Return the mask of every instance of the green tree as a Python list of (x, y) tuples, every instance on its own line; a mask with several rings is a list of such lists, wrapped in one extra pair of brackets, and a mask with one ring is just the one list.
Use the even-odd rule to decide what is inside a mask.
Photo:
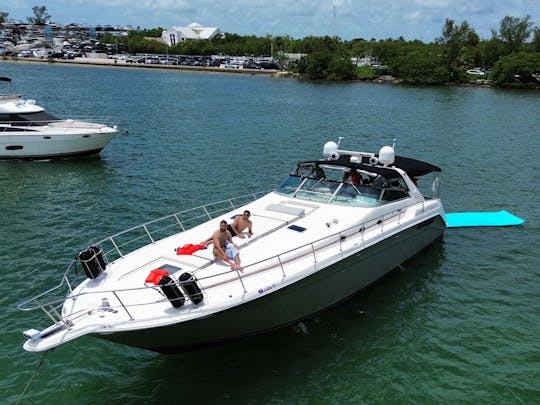
[(209, 55), (213, 54), (215, 49), (212, 44), (208, 41), (200, 41), (188, 40), (178, 44), (172, 49), (172, 53), (175, 53), (185, 55)]
[(328, 80), (352, 80), (356, 78), (356, 69), (348, 55), (341, 55), (332, 57), (328, 66), (328, 76), (325, 78)]
[(528, 14), (525, 18), (521, 18), (508, 16), (504, 17), (500, 24), (499, 32), (492, 31), (492, 36), (503, 41), (506, 45), (507, 54), (520, 51), (524, 43), (528, 39), (532, 32), (533, 23), (530, 21), (530, 17)]
[(459, 60), (461, 65), (462, 66), (466, 67), (485, 66), (482, 55), (479, 48), (480, 38), (476, 32), (472, 29), (466, 33), (466, 38), (465, 45), (462, 49)]
[(145, 37), (150, 37), (161, 38), (163, 32), (163, 28), (159, 27), (158, 28), (148, 29), (142, 31)]
[(459, 79), (461, 70), (471, 67), (471, 64), (476, 56), (474, 49), (478, 43), (478, 35), (470, 27), (466, 20), (459, 27), (452, 19), (447, 19), (442, 31), (442, 35), (436, 39), (436, 43), (443, 47), (443, 58), (445, 66), (449, 73), (451, 80), (456, 81)]
[(390, 39), (382, 40), (377, 42), (372, 39), (371, 56), (378, 60), (380, 64), (385, 65), (389, 64), (392, 59), (393, 58), (407, 51), (411, 46), (418, 45), (424, 45), (419, 41), (415, 41), (411, 43), (407, 43), (403, 38), (399, 38), (401, 39), (395, 40)]
[(520, 52), (513, 53), (500, 59), (495, 64), (490, 78), (498, 85), (516, 87), (540, 87), (540, 52)]
[[(167, 47), (165, 43), (153, 39), (161, 36), (162, 29), (160, 28), (149, 30), (132, 30), (128, 32), (127, 38), (122, 37), (118, 39), (119, 43), (125, 46), (128, 53), (159, 53), (163, 54), (167, 52)], [(107, 40), (105, 36), (104, 41)], [(156, 34), (159, 32), (159, 36)], [(145, 39), (150, 37), (151, 39)]]
[(479, 66), (492, 67), (500, 57), (505, 54), (505, 44), (501, 40), (494, 38), (483, 41), (481, 41), (478, 46), (478, 49), (480, 53), (482, 62)]
[(301, 74), (306, 75), (307, 78), (315, 80), (325, 79), (328, 75), (328, 66), (330, 62), (331, 58), (330, 53), (317, 52), (313, 52), (301, 58), (298, 67), (298, 72)]
[(364, 80), (371, 80), (375, 79), (378, 75), (377, 70), (374, 68), (370, 66), (359, 66), (355, 68), (356, 74), (356, 75), (359, 79)]
[(283, 36), (279, 36), (273, 37), (275, 51), (280, 52), (288, 52), (290, 51), (289, 47), (293, 41), (292, 37), (291, 37), (287, 35), (281, 35)]
[(371, 56), (371, 44), (367, 41), (363, 39), (355, 39), (351, 41), (351, 53), (354, 57), (363, 58), (367, 56)]
[(296, 52), (303, 53), (323, 52), (324, 53), (335, 53), (346, 49), (345, 45), (336, 37), (331, 37), (327, 36), (323, 37), (309, 36), (300, 40)]
[(263, 37), (249, 36), (241, 36), (237, 34), (225, 33), (224, 35), (218, 36), (212, 39), (211, 42), (213, 44), (215, 51), (214, 53), (218, 53), (237, 56), (241, 55), (270, 56), (273, 38), (270, 36)]
[(311, 79), (318, 80), (351, 80), (356, 78), (355, 67), (351, 60), (350, 53), (345, 44), (336, 37), (317, 37), (311, 36), (303, 39), (300, 48), (300, 52), (308, 55), (302, 57), (298, 66), (298, 72)]
[(533, 52), (540, 52), (540, 27), (535, 29), (533, 33), (533, 37), (532, 48)]
[(46, 6), (34, 6), (32, 9), (34, 16), (32, 17), (27, 17), (27, 21), (32, 24), (37, 25), (46, 25), (50, 19), (52, 17), (48, 14)]
[(392, 74), (406, 83), (420, 85), (427, 85), (442, 84), (448, 82), (450, 76), (444, 62), (441, 47), (437, 45), (430, 45), (410, 44), (408, 47), (401, 50), (400, 54), (392, 58), (390, 62)]
[(5, 22), (8, 20), (9, 13), (7, 12), (0, 12), (0, 26)]

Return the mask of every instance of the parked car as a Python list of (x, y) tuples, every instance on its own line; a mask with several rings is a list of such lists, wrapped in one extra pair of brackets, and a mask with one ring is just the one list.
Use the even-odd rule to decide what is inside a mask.
[(273, 69), (278, 70), (282, 68), (275, 62), (263, 61), (262, 61), (259, 64), (262, 69)]
[(249, 69), (261, 69), (261, 66), (255, 62), (253, 61), (245, 61), (243, 67)]
[(485, 75), (485, 72), (483, 70), (479, 69), (470, 69), (466, 71), (467, 74), (476, 75)]

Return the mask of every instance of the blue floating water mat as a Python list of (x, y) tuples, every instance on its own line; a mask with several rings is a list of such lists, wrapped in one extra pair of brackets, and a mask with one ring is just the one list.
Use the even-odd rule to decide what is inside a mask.
[(447, 228), (460, 227), (475, 227), (498, 226), (506, 226), (519, 225), (524, 223), (524, 220), (506, 211), (502, 210), (497, 212), (466, 212), (446, 213), (445, 216), (447, 223)]

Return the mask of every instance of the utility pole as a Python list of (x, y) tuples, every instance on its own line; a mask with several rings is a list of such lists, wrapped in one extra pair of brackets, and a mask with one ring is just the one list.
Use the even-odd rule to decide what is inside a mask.
[(334, 39), (336, 37), (335, 26), (335, 20), (336, 16), (335, 9), (335, 4), (333, 4), (333, 20), (332, 25), (333, 35)]

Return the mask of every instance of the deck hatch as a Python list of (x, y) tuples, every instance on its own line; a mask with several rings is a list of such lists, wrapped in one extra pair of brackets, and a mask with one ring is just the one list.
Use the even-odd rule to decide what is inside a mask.
[(182, 268), (169, 264), (164, 264), (160, 266), (157, 267), (160, 269), (166, 270), (171, 274), (173, 274), (181, 270), (182, 270)]
[(290, 225), (288, 228), (295, 231), (300, 232), (302, 232), (306, 230), (306, 228), (296, 225)]

